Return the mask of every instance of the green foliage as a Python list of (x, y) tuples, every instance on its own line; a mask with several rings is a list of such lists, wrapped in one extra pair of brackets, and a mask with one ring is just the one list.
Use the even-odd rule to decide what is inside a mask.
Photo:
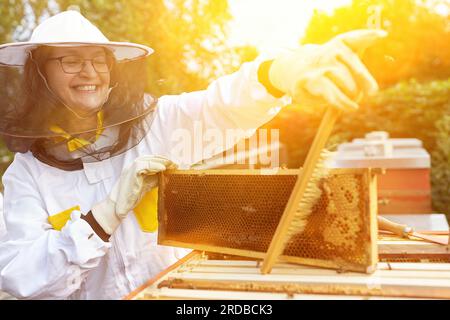
[(434, 205), (437, 211), (446, 212), (449, 216), (450, 210), (450, 112), (449, 101), (447, 104), (446, 113), (442, 115), (442, 118), (436, 122), (437, 133), (436, 136), (436, 147), (432, 153), (432, 187), (433, 185), (432, 193)]
[(354, 0), (350, 5), (336, 9), (331, 15), (316, 11), (301, 42), (306, 43), (323, 43), (339, 33), (362, 28), (379, 28), (388, 31), (388, 37), (367, 51), (363, 60), (382, 88), (391, 85), (400, 81), (415, 78), (421, 81), (427, 81), (435, 79), (447, 79), (450, 75), (450, 16), (437, 13), (438, 5), (449, 8), (450, 13), (450, 3), (446, 0), (421, 1), (415, 0)]
[[(344, 115), (335, 126), (334, 132), (328, 143), (328, 148), (332, 148), (338, 144), (362, 137), (368, 132), (376, 130), (388, 131), (393, 138), (416, 138), (422, 141), (425, 149), (430, 153), (432, 162), (431, 179), (432, 186), (433, 206), (436, 211), (450, 214), (450, 79), (443, 81), (435, 81), (420, 83), (414, 80), (406, 81), (381, 91), (377, 96), (363, 103), (358, 111)], [(280, 141), (288, 146), (289, 160), (288, 166), (293, 168), (300, 167), (304, 160), (313, 139), (322, 116), (322, 112), (293, 105), (283, 110), (267, 127), (280, 129)]]
[(12, 4), (8, 1), (0, 1), (0, 17), (2, 17), (0, 23), (0, 43), (4, 43), (11, 42), (13, 37), (13, 33), (15, 29), (21, 22), (22, 18), (24, 15), (24, 7), (22, 2), (18, 1)]

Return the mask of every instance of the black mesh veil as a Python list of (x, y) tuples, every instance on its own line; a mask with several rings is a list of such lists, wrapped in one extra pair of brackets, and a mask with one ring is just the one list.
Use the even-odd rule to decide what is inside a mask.
[[(156, 98), (144, 93), (147, 83), (144, 58), (118, 63), (114, 62), (110, 75), (110, 90), (101, 109), (88, 119), (77, 118), (69, 107), (63, 103), (49, 87), (41, 71), (45, 56), (31, 53), (24, 66), (0, 65), (0, 134), (11, 152), (32, 152), (36, 158), (50, 165), (66, 170), (81, 170), (83, 162), (101, 161), (122, 153), (138, 144), (147, 133), (152, 122), (156, 105)], [(114, 60), (113, 55), (107, 51), (108, 56)]]

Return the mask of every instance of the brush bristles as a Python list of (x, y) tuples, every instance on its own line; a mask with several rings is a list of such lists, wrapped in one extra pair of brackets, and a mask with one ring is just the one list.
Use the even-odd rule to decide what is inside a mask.
[(284, 239), (283, 248), (294, 235), (302, 233), (304, 231), (310, 215), (316, 202), (320, 199), (322, 192), (320, 186), (320, 182), (329, 175), (329, 169), (325, 165), (326, 162), (332, 154), (329, 150), (323, 149), (311, 175), (302, 198), (299, 203), (293, 219), (287, 231), (287, 233)]

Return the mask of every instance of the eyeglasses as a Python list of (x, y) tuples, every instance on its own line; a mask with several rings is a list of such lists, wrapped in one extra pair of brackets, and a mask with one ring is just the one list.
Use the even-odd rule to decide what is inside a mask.
[(107, 73), (111, 71), (113, 64), (113, 59), (107, 56), (99, 56), (92, 59), (84, 59), (78, 56), (64, 56), (62, 57), (49, 58), (48, 60), (58, 60), (64, 72), (69, 74), (73, 74), (80, 73), (83, 69), (86, 62), (90, 60), (96, 72), (101, 73)]

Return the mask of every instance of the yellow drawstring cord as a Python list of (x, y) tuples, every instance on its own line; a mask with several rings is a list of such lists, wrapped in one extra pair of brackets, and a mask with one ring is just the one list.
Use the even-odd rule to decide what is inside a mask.
[[(60, 135), (60, 139), (57, 138), (58, 141), (67, 140), (68, 151), (71, 152), (75, 151), (85, 146), (94, 143), (82, 138), (75, 138), (65, 131), (60, 127), (56, 125), (52, 125), (50, 128), (51, 131)], [(97, 126), (95, 140), (96, 142), (104, 130), (103, 125), (103, 111), (99, 111), (97, 114)]]

